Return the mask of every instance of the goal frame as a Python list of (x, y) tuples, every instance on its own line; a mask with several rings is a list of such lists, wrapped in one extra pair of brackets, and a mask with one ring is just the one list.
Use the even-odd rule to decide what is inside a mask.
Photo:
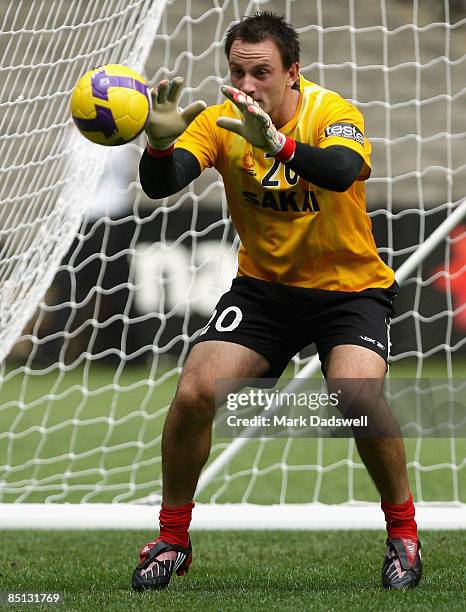
[[(246, 503), (234, 504), (197, 504), (192, 523), (192, 530), (256, 530), (271, 529), (334, 530), (365, 529), (376, 530), (384, 528), (384, 519), (378, 503), (349, 502), (341, 504), (325, 504), (319, 503), (259, 505)], [(160, 509), (160, 497), (155, 495), (135, 502), (124, 504), (0, 504), (0, 524), (11, 529), (153, 529)], [(466, 529), (466, 504), (451, 502), (426, 503), (416, 502), (417, 521), (421, 529)], [(457, 225), (466, 215), (466, 198), (460, 204), (422, 245), (396, 272), (397, 281), (401, 284), (416, 268), (422, 261)], [(197, 493), (203, 491), (218, 474), (250, 440), (247, 436), (235, 440), (205, 469), (200, 478)], [(293, 382), (294, 388), (287, 391), (297, 391), (302, 383), (319, 367), (319, 360), (315, 357), (299, 372)]]
[[(193, 514), (192, 529), (304, 529), (308, 530), (337, 529), (384, 529), (383, 514), (378, 503), (349, 501), (341, 504), (305, 503), (258, 504), (242, 503), (198, 503)], [(0, 524), (8, 529), (154, 529), (161, 501), (160, 494), (152, 494), (134, 501), (122, 503), (0, 503)], [(439, 208), (448, 212), (445, 221), (424, 241), (420, 232), (416, 250), (396, 271), (396, 280), (402, 286), (434, 249), (448, 239), (449, 235), (466, 216), (466, 199), (453, 204), (452, 119), (449, 115), (446, 133), (450, 138), (445, 171), (449, 176), (449, 186), (445, 201)], [(421, 529), (466, 529), (466, 504), (458, 502), (421, 502), (416, 502), (416, 517)], [(143, 71), (150, 52), (149, 42), (157, 33), (171, 0), (147, 0), (151, 8), (131, 52), (124, 60), (136, 70)], [(196, 493), (199, 497), (222, 473), (252, 438), (245, 436), (234, 440), (208, 464), (201, 475)], [(40, 291), (36, 288), (18, 326), (16, 337), (33, 314), (71, 241), (80, 221), (80, 215), (75, 214), (67, 236), (55, 252), (57, 258), (56, 267), (50, 266)], [(351, 29), (351, 60), (341, 65), (353, 66), (354, 91), (357, 91), (356, 39), (358, 33), (354, 27), (354, 2), (351, 2), (349, 25), (328, 27), (335, 32)], [(321, 366), (315, 355), (295, 376), (290, 386), (283, 391), (297, 391)], [(319, 36), (316, 67), (321, 71), (325, 68), (323, 39), (320, 35), (323, 30), (322, 3), (318, 0), (319, 19), (317, 24), (309, 25)], [(384, 45), (382, 67), (384, 72), (385, 100), (385, 113), (390, 114), (389, 78), (393, 69), (388, 60), (388, 49)], [(387, 156), (387, 175), (373, 180), (380, 186), (387, 178), (388, 210), (392, 215), (391, 150)], [(407, 135), (415, 137), (417, 154), (416, 179), (422, 182), (421, 150), (422, 137), (417, 133)], [(419, 36), (426, 28), (416, 26), (415, 60), (423, 69), (419, 47)], [(184, 94), (192, 101), (203, 86), (189, 82)], [(390, 150), (390, 128), (386, 127), (385, 135), (374, 138), (378, 145), (383, 141)], [(420, 78), (418, 74), (417, 93), (415, 104), (422, 107)], [(4, 341), (2, 351), (6, 354), (16, 339), (12, 337)], [(217, 83), (223, 76), (216, 56), (216, 75), (211, 78)], [(447, 92), (437, 97), (453, 99), (450, 80), (446, 86)], [(451, 27), (445, 31), (445, 55), (449, 47)], [(196, 204), (204, 195), (195, 195), (196, 186), (191, 193)], [(154, 80), (165, 70), (170, 73), (169, 68), (160, 66)], [(170, 68), (176, 70), (184, 60), (184, 56)], [(215, 7), (206, 12), (218, 12), (220, 4), (215, 2)], [(99, 441), (94, 448), (100, 452), (101, 447)], [(418, 205), (425, 213), (423, 200)], [(372, 66), (363, 66), (363, 70), (370, 71)], [(198, 59), (190, 48), (191, 58)], [(231, 0), (235, 7), (240, 6), (235, 0)], [(451, 498), (459, 499), (455, 491)], [(437, 134), (426, 139), (435, 140)], [(382, 29), (388, 30), (386, 21)], [(333, 63), (332, 68), (338, 69), (338, 65)], [(217, 40), (214, 46), (221, 47)], [(392, 244), (392, 235), (387, 239)], [(67, 451), (71, 455), (71, 444)], [(53, 155), (61, 155), (54, 150)], [(179, 202), (184, 203), (183, 195)]]

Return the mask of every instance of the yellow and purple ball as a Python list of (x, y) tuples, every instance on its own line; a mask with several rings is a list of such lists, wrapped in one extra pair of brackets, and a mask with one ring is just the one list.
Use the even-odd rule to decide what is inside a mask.
[(82, 134), (91, 141), (100, 145), (113, 146), (124, 144), (133, 140), (142, 132), (149, 118), (151, 107), (151, 100), (147, 83), (143, 77), (135, 71), (125, 66), (117, 64), (108, 64), (91, 70), (84, 74), (77, 82), (72, 92), (70, 103), (71, 114), (74, 122)]

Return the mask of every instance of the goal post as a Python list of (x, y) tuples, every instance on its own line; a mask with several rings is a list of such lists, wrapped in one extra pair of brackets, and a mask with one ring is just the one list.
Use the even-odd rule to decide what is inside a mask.
[[(301, 72), (308, 79), (340, 93), (362, 109), (372, 150), (373, 173), (366, 184), (368, 209), (380, 254), (396, 271), (401, 290), (392, 324), (391, 377), (461, 384), (466, 377), (466, 255), (466, 167), (464, 163), (464, 39), (466, 20), (455, 0), (438, 4), (388, 0), (379, 3), (308, 0), (258, 1), (140, 0), (7, 2), (0, 6), (1, 90), (0, 285), (0, 523), (7, 528), (154, 528), (161, 494), (161, 431), (190, 344), (210, 317), (214, 305), (234, 275), (238, 241), (229, 218), (222, 182), (212, 169), (179, 194), (160, 201), (148, 201), (137, 179), (137, 162), (144, 148), (143, 138), (113, 150), (89, 144), (69, 132), (68, 94), (79, 76), (92, 67), (106, 63), (127, 63), (154, 83), (165, 77), (184, 76), (181, 106), (200, 98), (212, 105), (222, 100), (220, 85), (229, 79), (221, 41), (230, 23), (259, 9), (281, 12), (299, 31), (302, 50)], [(211, 456), (199, 482), (192, 528), (292, 528), (321, 529), (384, 528), (376, 493), (351, 439), (226, 439), (214, 434)], [(420, 528), (466, 528), (466, 439), (459, 436), (435, 439), (419, 435), (407, 439), (408, 468)], [(320, 366), (313, 346), (294, 358), (286, 374), (294, 388), (317, 374)]]

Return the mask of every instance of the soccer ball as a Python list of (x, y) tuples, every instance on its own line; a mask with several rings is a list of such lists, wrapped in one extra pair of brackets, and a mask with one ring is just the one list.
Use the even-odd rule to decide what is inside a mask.
[(80, 78), (73, 89), (70, 102), (70, 107), (72, 118), (82, 135), (94, 143), (109, 146), (121, 145), (129, 142), (136, 138), (143, 130), (149, 118), (151, 107), (151, 100), (147, 84), (144, 78), (135, 71), (125, 66), (116, 64), (108, 64), (89, 71)]

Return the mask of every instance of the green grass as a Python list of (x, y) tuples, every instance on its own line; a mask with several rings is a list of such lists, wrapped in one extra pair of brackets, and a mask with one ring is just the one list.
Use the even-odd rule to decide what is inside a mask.
[[(419, 588), (411, 592), (385, 592), (380, 586), (380, 568), (385, 546), (382, 532), (193, 532), (195, 562), (187, 578), (175, 578), (167, 591), (137, 594), (128, 587), (140, 544), (152, 538), (153, 533), (113, 531), (46, 532), (0, 531), (0, 590), (65, 592), (65, 610), (140, 610), (145, 608), (165, 610), (466, 610), (464, 571), (466, 563), (466, 532), (425, 532), (422, 536), (426, 574)], [(61, 374), (57, 369), (47, 374), (6, 369), (0, 389), (0, 463), (10, 467), (0, 471), (0, 502), (25, 501), (110, 501), (123, 493), (127, 502), (160, 489), (160, 436), (167, 408), (175, 389), (178, 373), (167, 368), (156, 373), (167, 379), (154, 385), (150, 369), (130, 368), (121, 373), (94, 365)], [(351, 440), (297, 439), (249, 442), (228, 468), (229, 483), (216, 498), (217, 503), (247, 501), (251, 503), (308, 502), (339, 503), (350, 499), (377, 501), (378, 497)], [(457, 489), (460, 500), (466, 503), (466, 440), (406, 440), (413, 497), (428, 501), (453, 499)], [(222, 474), (196, 501), (207, 503), (225, 482)], [(229, 443), (224, 439), (214, 439), (212, 459)], [(413, 376), (405, 365), (391, 374), (401, 377)], [(434, 365), (426, 376), (439, 379), (443, 374)], [(33, 477), (39, 483), (28, 491), (23, 487)], [(132, 477), (138, 489), (131, 493), (127, 483)]]
[(464, 568), (466, 564), (466, 532), (426, 532), (422, 534), (424, 565), (424, 577), (416, 590), (402, 592), (386, 591), (380, 587), (380, 571), (384, 548), (384, 534), (380, 532), (193, 532), (194, 562), (189, 574), (182, 578), (175, 577), (168, 588), (161, 592), (134, 593), (129, 586), (139, 546), (152, 537), (152, 533), (139, 531), (118, 531), (42, 532), (0, 531), (0, 589), (25, 592), (64, 592), (64, 610), (204, 610), (208, 611), (311, 610), (466, 610), (466, 597)]
[[(77, 368), (63, 374), (57, 369), (45, 374), (38, 372), (25, 373), (23, 368), (6, 370), (0, 389), (0, 480), (5, 484), (0, 489), (0, 502), (14, 502), (23, 493), (20, 501), (93, 502), (128, 501), (159, 491), (161, 478), (160, 439), (167, 408), (174, 393), (177, 380), (177, 369), (159, 369), (155, 378), (148, 368), (127, 368), (120, 373), (111, 368), (94, 364), (88, 368)], [(257, 440), (249, 441), (227, 469), (231, 479), (216, 499), (217, 503), (245, 501), (252, 503), (307, 502), (340, 503), (350, 499), (376, 501), (378, 496), (361, 463), (353, 442), (348, 440), (282, 439), (262, 443)], [(466, 439), (406, 439), (411, 486), (415, 499), (438, 501), (454, 499), (457, 491), (460, 500), (466, 503)], [(208, 502), (224, 482), (223, 474), (198, 498), (199, 502)], [(230, 441), (215, 438), (211, 458), (215, 458)], [(391, 375), (412, 376), (412, 369), (398, 364)], [(439, 378), (442, 370), (433, 364), (427, 376)], [(24, 487), (33, 478), (38, 486), (25, 491)], [(132, 491), (128, 483), (132, 480), (137, 487)], [(420, 463), (422, 470), (414, 469)]]

